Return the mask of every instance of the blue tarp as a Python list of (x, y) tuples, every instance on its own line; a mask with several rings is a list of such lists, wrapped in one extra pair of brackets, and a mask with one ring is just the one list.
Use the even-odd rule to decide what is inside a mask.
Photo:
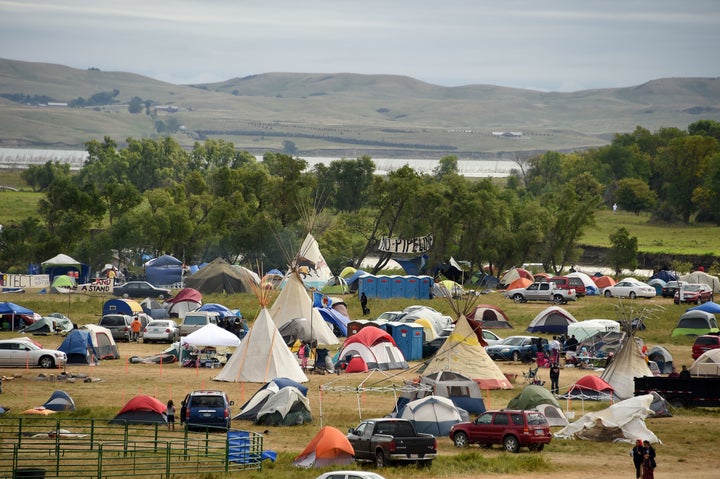
[(161, 286), (170, 285), (182, 282), (183, 262), (169, 255), (164, 255), (145, 263), (145, 275), (147, 281), (156, 286)]
[(712, 301), (710, 301), (697, 306), (687, 309), (687, 311), (691, 311), (698, 310), (706, 312), (713, 314), (717, 314), (720, 313), (720, 305)]

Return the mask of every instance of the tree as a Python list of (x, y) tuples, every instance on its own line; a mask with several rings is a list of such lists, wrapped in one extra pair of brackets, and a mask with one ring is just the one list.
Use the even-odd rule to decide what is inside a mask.
[(21, 172), (21, 178), (35, 191), (45, 191), (51, 183), (57, 179), (70, 177), (70, 165), (66, 163), (48, 161), (42, 165), (31, 165)]
[(628, 269), (633, 270), (637, 268), (638, 262), (637, 256), (638, 252), (638, 242), (637, 237), (630, 237), (629, 232), (624, 228), (619, 228), (616, 232), (610, 235), (611, 247), (608, 255), (608, 259), (615, 272), (616, 278), (619, 277), (623, 269)]
[(290, 155), (294, 155), (298, 153), (298, 150), (294, 142), (289, 140), (285, 140), (284, 142), (283, 140), (283, 153)]
[(138, 114), (142, 112), (143, 110), (143, 101), (140, 97), (134, 96), (129, 102), (128, 106), (128, 110), (130, 114)]
[(647, 182), (636, 178), (624, 178), (618, 182), (616, 193), (617, 203), (623, 209), (638, 214), (640, 211), (649, 210), (654, 207), (657, 200), (657, 196), (655, 192), (651, 190)]
[(439, 161), (439, 165), (433, 170), (433, 174), (439, 179), (445, 176), (450, 175), (458, 175), (458, 158), (454, 155), (448, 155), (443, 157)]

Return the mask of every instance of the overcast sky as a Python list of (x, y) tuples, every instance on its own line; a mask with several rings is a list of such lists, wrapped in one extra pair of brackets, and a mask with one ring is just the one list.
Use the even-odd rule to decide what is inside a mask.
[(615, 0), (495, 0), (372, 0), (356, 1), (334, 0), (173, 0), (0, 0), (0, 58), (55, 63), (85, 69), (93, 66), (105, 71), (127, 71), (179, 84), (219, 81), (269, 72), (399, 74), (443, 86), (487, 84), (554, 91), (630, 86), (665, 77), (720, 77), (720, 0)]

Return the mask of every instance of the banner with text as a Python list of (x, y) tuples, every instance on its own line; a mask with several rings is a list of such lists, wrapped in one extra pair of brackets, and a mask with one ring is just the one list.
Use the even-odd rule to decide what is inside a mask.
[(401, 238), (391, 238), (385, 237), (381, 238), (377, 249), (382, 252), (397, 253), (423, 253), (428, 251), (431, 249), (433, 242), (433, 234), (426, 235), (428, 236), (407, 239)]
[(36, 275), (5, 274), (5, 275), (0, 276), (2, 286), (9, 288), (45, 288), (50, 286), (50, 282), (49, 275), (46, 274)]
[(99, 278), (94, 280), (94, 282), (85, 284), (81, 284), (76, 287), (74, 291), (81, 293), (104, 293), (111, 294), (113, 291), (113, 279), (101, 279)]

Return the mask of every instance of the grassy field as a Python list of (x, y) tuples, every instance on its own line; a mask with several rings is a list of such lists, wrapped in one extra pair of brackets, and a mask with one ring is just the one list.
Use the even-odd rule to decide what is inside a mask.
[[(69, 366), (66, 371), (72, 375), (88, 375), (93, 382), (52, 383), (38, 376), (45, 370), (1, 369), (0, 374), (14, 379), (4, 381), (0, 404), (11, 409), (8, 414), (15, 415), (27, 408), (42, 405), (55, 389), (63, 389), (73, 397), (79, 409), (73, 413), (63, 413), (61, 417), (86, 418), (112, 418), (134, 394), (150, 394), (164, 401), (173, 398), (177, 404), (185, 393), (194, 389), (225, 389), (238, 408), (261, 386), (248, 383), (219, 383), (212, 380), (218, 370), (205, 368), (195, 369), (169, 365), (131, 364), (128, 358), (148, 356), (163, 351), (164, 345), (120, 343), (121, 360), (103, 361), (99, 366)], [(599, 443), (556, 439), (540, 454), (507, 454), (497, 448), (457, 450), (447, 438), (439, 438), (440, 456), (430, 470), (393, 466), (381, 472), (388, 479), (412, 476), (419, 478), (472, 477), (488, 474), (500, 478), (527, 477), (528, 472), (538, 478), (583, 478), (591, 468), (593, 477), (613, 478), (632, 473), (628, 444)], [(279, 452), (277, 463), (266, 463), (264, 471), (239, 474), (232, 477), (314, 479), (321, 471), (297, 469), (290, 463), (322, 425), (331, 425), (343, 431), (365, 418), (389, 414), (395, 401), (393, 393), (319, 392), (320, 385), (355, 387), (368, 377), (362, 374), (324, 375), (310, 374), (308, 387), (314, 423), (295, 427), (276, 427), (256, 426), (244, 421), (234, 421), (233, 427), (263, 433), (265, 448)], [(715, 409), (674, 410), (674, 417), (648, 420), (648, 425), (664, 443), (658, 446), (659, 478), (685, 473), (701, 479), (715, 477), (715, 471), (708, 469), (708, 448), (717, 445), (716, 431), (720, 425), (720, 411)], [(634, 317), (644, 310), (653, 309), (642, 337), (649, 346), (662, 344), (672, 353), (677, 365), (690, 364), (690, 338), (670, 338), (670, 332), (685, 307), (675, 305), (668, 299), (624, 301), (599, 297), (587, 297), (565, 307), (578, 319)], [(56, 311), (66, 314), (77, 324), (97, 323), (105, 297), (28, 294), (13, 296), (13, 301), (44, 314)], [(515, 329), (500, 332), (501, 337), (521, 333), (546, 304), (517, 304), (495, 292), (483, 295), (479, 302), (500, 306), (509, 317)], [(496, 362), (503, 372), (519, 376), (513, 390), (483, 392), (488, 408), (503, 408), (522, 386), (522, 374), (529, 366), (520, 363)], [(412, 304), (427, 304), (445, 313), (451, 314), (451, 305), (442, 300), (371, 300), (369, 304), (374, 316), (383, 311), (402, 309)], [(241, 309), (246, 317), (254, 318), (258, 311), (257, 300), (250, 294), (233, 295), (206, 295), (203, 302), (216, 302)], [(410, 371), (390, 371), (388, 376), (377, 373), (365, 384), (399, 384), (417, 377), (420, 363), (411, 363)], [(604, 408), (608, 403), (564, 403), (562, 408), (576, 414)], [(561, 372), (560, 387), (564, 388), (589, 371), (567, 367)], [(356, 296), (346, 298), (351, 318), (361, 318), (361, 310)], [(57, 336), (34, 337), (46, 347), (56, 347), (63, 339)], [(547, 371), (540, 370), (539, 378), (548, 382)], [(2, 332), (0, 338), (15, 337), (14, 333)]]

